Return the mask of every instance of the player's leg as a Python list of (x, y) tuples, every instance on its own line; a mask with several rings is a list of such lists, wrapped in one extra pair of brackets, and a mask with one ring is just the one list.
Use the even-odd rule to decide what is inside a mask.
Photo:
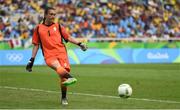
[[(68, 58), (66, 54), (62, 54), (58, 56), (58, 59), (60, 63), (63, 68), (64, 70), (65, 68), (66, 73), (69, 73), (64, 75), (66, 76), (63, 77), (67, 78), (67, 80), (63, 82), (63, 85), (67, 86), (75, 83), (76, 81), (77, 83), (77, 79), (71, 76), (70, 73), (70, 66)], [(61, 68), (60, 71), (62, 70)]]
[(66, 96), (67, 92), (67, 86), (66, 86), (62, 84), (66, 79), (67, 78), (61, 78), (60, 84), (61, 82), (60, 86), (61, 84), (61, 104), (64, 105), (68, 105), (67, 96), (66, 98), (67, 94)]
[(74, 82), (77, 82), (77, 79), (72, 77), (67, 70), (69, 69), (65, 69), (65, 68), (61, 66), (61, 63), (58, 59), (54, 58), (50, 58), (46, 60), (47, 65), (54, 69), (58, 74), (61, 78), (66, 78), (67, 80), (61, 83), (66, 86), (76, 83)]
[[(46, 61), (47, 65), (53, 69), (58, 73), (60, 80), (61, 94), (61, 104), (64, 105), (68, 105), (67, 96), (66, 98), (67, 92), (67, 88), (64, 84), (63, 86), (63, 82), (64, 82), (69, 78), (65, 78), (64, 76), (68, 77), (64, 74), (67, 74), (67, 71), (63, 68), (61, 66), (59, 62), (56, 58), (50, 58), (52, 59), (47, 59)], [(70, 75), (69, 77), (71, 77)]]
[(71, 76), (68, 71), (65, 71), (67, 70), (62, 67), (60, 67), (57, 69), (57, 73), (62, 77), (60, 78), (66, 78), (66, 80), (62, 82), (63, 85), (68, 86), (75, 83), (76, 81), (77, 83), (77, 79)]

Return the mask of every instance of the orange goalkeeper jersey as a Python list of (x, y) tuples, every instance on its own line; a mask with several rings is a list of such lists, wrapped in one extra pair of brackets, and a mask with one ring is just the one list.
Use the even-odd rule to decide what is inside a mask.
[(54, 24), (48, 26), (43, 24), (40, 24), (37, 26), (36, 27), (33, 34), (32, 43), (35, 44), (41, 44), (41, 46), (45, 59), (49, 58), (50, 57), (56, 56), (63, 53), (66, 55), (66, 49), (64, 43), (63, 45), (62, 37), (62, 35), (65, 40), (67, 40), (69, 36), (69, 35), (65, 29), (65, 28), (61, 26), (61, 35), (59, 29), (59, 25), (58, 23), (54, 23)]

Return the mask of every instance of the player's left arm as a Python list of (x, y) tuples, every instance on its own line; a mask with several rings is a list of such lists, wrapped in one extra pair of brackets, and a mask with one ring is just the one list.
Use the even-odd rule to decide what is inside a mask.
[(78, 41), (74, 38), (72, 37), (68, 37), (68, 41), (79, 46), (81, 49), (81, 50), (86, 51), (87, 49), (87, 45), (84, 43)]
[(70, 35), (63, 26), (61, 26), (63, 38), (68, 41), (79, 46), (81, 49), (81, 50), (86, 51), (87, 49), (87, 45), (84, 43), (80, 42), (74, 38), (70, 36)]

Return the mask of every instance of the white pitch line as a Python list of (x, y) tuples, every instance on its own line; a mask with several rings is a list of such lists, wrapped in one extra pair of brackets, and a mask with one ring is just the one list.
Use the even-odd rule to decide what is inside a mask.
[[(40, 89), (25, 88), (12, 87), (8, 86), (0, 86), (0, 88), (8, 89), (17, 90), (33, 91), (37, 92), (41, 92), (52, 93), (59, 94), (59, 92), (55, 91), (44, 90)], [(129, 98), (127, 99), (142, 101), (154, 102), (167, 103), (176, 104), (180, 104), (180, 102), (176, 101), (164, 100), (148, 99), (142, 98)], [(78, 95), (87, 96), (98, 97), (113, 98), (121, 98), (117, 96), (102, 95), (91, 94), (83, 93), (78, 93), (70, 92), (67, 94)]]

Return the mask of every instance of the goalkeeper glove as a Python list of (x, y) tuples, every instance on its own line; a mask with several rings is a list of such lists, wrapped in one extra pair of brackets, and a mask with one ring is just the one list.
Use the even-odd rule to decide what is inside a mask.
[(29, 73), (30, 72), (32, 71), (32, 69), (34, 62), (34, 58), (31, 58), (28, 62), (27, 67), (26, 65), (26, 69)]
[(86, 44), (82, 43), (78, 43), (78, 46), (80, 46), (81, 50), (86, 51), (88, 47), (87, 46)]

